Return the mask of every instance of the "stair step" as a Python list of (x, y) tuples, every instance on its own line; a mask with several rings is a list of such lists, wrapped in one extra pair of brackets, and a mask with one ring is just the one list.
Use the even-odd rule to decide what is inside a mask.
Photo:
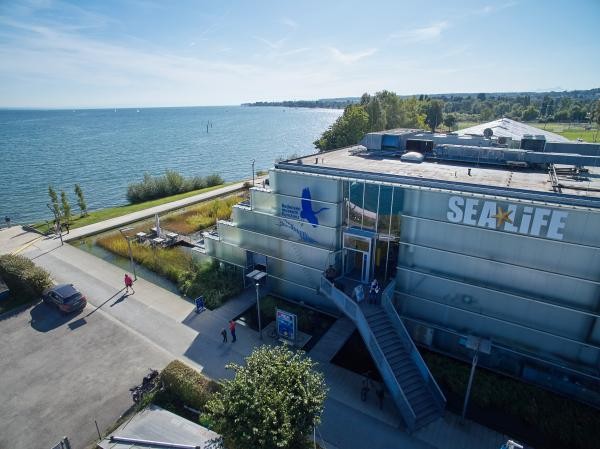
[(418, 375), (418, 371), (413, 367), (409, 365), (393, 368), (394, 375), (405, 385), (408, 379), (414, 378)]
[(419, 416), (417, 417), (416, 424), (416, 428), (420, 428), (438, 419), (443, 413), (437, 407), (433, 407), (425, 411)]
[(423, 394), (416, 398), (411, 401), (409, 400), (411, 406), (417, 415), (421, 414), (422, 411), (431, 406), (436, 407), (431, 397), (427, 391), (427, 394)]

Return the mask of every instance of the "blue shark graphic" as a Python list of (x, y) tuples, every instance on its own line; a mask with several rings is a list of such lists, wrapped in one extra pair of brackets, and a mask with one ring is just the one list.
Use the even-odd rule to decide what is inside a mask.
[(308, 187), (303, 189), (302, 193), (300, 217), (304, 219), (310, 223), (314, 228), (319, 224), (318, 220), (317, 215), (325, 210), (330, 208), (324, 207), (316, 211), (312, 210), (312, 203), (311, 194)]

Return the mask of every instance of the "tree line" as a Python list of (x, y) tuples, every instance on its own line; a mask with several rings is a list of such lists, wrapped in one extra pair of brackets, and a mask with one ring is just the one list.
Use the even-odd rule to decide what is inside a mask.
[(472, 121), (483, 122), (505, 117), (523, 121), (531, 121), (538, 120), (544, 122), (555, 121), (594, 122), (600, 126), (600, 88), (583, 92), (587, 95), (570, 96), (566, 95), (553, 96), (532, 94), (511, 96), (507, 94), (490, 95), (483, 93), (477, 95), (427, 96), (402, 97), (392, 92), (384, 90), (373, 95), (363, 94), (358, 103), (349, 105), (344, 110), (342, 116), (314, 142), (315, 146), (322, 151), (356, 144), (366, 133), (396, 128), (427, 128), (433, 131), (445, 128), (449, 131), (453, 131), (459, 121)]

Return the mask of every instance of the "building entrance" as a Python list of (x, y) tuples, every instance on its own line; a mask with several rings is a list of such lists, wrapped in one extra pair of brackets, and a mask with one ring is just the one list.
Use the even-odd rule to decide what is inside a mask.
[(344, 233), (344, 275), (352, 279), (365, 283), (370, 282), (371, 276), (371, 256), (372, 238), (348, 233)]

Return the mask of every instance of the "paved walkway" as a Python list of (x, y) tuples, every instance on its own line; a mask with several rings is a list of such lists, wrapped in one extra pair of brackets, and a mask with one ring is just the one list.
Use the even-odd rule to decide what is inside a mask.
[[(160, 214), (214, 198), (220, 196), (236, 192), (242, 190), (244, 183), (249, 181), (243, 181), (182, 199), (128, 214), (71, 230), (69, 234), (63, 235), (64, 241), (71, 241), (83, 237), (99, 233), (106, 230), (124, 226), (134, 222), (153, 217), (156, 213)], [(263, 178), (257, 178), (254, 184), (258, 185)]]
[[(257, 346), (272, 342), (268, 336), (261, 342), (257, 332), (243, 326), (237, 326), (238, 342), (221, 343), (220, 330), (227, 322), (251, 305), (255, 299), (253, 290), (249, 290), (217, 310), (195, 314), (193, 305), (179, 296), (140, 278), (135, 284), (135, 295), (123, 296), (123, 270), (68, 244), (61, 246), (57, 239), (50, 237), (39, 239), (33, 234), (24, 236), (18, 228), (0, 232), (0, 253), (13, 246), (6, 243), (16, 240), (28, 242), (22, 253), (50, 272), (56, 281), (74, 283), (87, 297), (91, 306), (88, 316), (100, 309), (111, 319), (117, 320), (149, 343), (166, 352), (173, 358), (179, 358), (213, 378), (229, 378), (234, 374), (224, 366), (231, 362), (242, 364), (246, 356)], [(452, 414), (446, 414), (449, 419), (439, 420), (411, 436), (399, 430), (398, 416), (388, 396), (381, 411), (372, 394), (365, 403), (360, 400), (360, 376), (321, 360), (320, 366), (330, 390), (322, 422), (317, 431), (327, 443), (327, 447), (349, 449), (386, 449), (392, 447), (431, 449), (435, 447), (447, 449), (499, 448), (503, 436), (472, 423), (463, 428), (458, 428)]]

